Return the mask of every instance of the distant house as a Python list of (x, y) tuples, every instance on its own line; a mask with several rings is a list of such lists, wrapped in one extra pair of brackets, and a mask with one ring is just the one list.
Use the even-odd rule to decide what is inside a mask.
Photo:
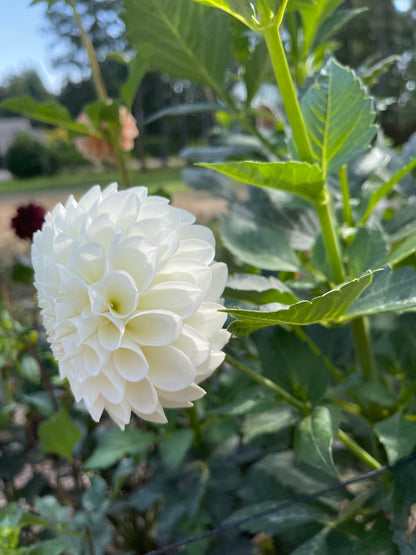
[(23, 117), (13, 117), (9, 118), (0, 118), (0, 158), (4, 158), (5, 155), (15, 135), (20, 132), (25, 132), (34, 135), (41, 140), (43, 133), (33, 129), (29, 120)]

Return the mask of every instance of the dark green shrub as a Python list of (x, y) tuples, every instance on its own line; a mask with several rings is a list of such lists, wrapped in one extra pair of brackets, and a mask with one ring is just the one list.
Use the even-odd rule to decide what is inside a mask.
[(17, 134), (10, 145), (5, 156), (5, 166), (15, 177), (30, 177), (38, 175), (56, 173), (58, 166), (56, 155), (50, 153), (47, 147), (40, 141), (32, 135), (23, 132)]
[(89, 163), (76, 149), (73, 143), (59, 139), (52, 142), (48, 145), (48, 150), (51, 157), (55, 158), (59, 170), (64, 169), (71, 169), (81, 165), (88, 165)]

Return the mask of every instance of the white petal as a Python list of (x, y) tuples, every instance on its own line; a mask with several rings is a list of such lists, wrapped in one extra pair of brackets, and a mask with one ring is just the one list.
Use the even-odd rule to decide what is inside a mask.
[(101, 324), (98, 329), (98, 340), (101, 346), (105, 349), (109, 351), (113, 351), (119, 348), (123, 335), (123, 330), (120, 326), (116, 326), (113, 322), (106, 318), (102, 318)]
[[(165, 391), (158, 389), (157, 390), (158, 395), (160, 400), (163, 407), (168, 408), (173, 408), (181, 406), (185, 403), (197, 400), (204, 396), (206, 392), (202, 388), (195, 384), (191, 384), (190, 386), (180, 391), (174, 392)], [(175, 406), (169, 405), (171, 404), (175, 404)]]
[(126, 324), (126, 332), (132, 340), (142, 345), (156, 346), (167, 345), (177, 338), (181, 330), (182, 322), (180, 317), (176, 313), (163, 310), (149, 310), (151, 311), (140, 312), (132, 316)]
[(137, 219), (140, 209), (140, 201), (137, 195), (131, 194), (131, 191), (121, 191), (116, 195), (111, 195), (103, 200), (98, 209), (98, 213), (108, 213), (114, 225), (124, 229)]
[(134, 279), (127, 273), (121, 270), (117, 270), (107, 274), (104, 278), (100, 288), (107, 301), (108, 309), (113, 316), (126, 317), (134, 311), (137, 305), (138, 299), (138, 293)]
[(87, 228), (86, 235), (89, 241), (95, 242), (100, 244), (106, 249), (108, 248), (114, 236), (114, 227), (108, 214), (104, 213), (93, 219)]
[(138, 382), (147, 376), (149, 365), (141, 349), (132, 342), (128, 342), (124, 339), (121, 347), (114, 351), (112, 356), (115, 367), (119, 375), (130, 382)]
[(102, 413), (105, 407), (105, 402), (104, 398), (100, 395), (99, 395), (94, 403), (94, 404), (89, 407), (87, 407), (89, 412), (91, 415), (94, 421), (98, 422), (100, 419), (102, 415)]
[(85, 281), (90, 284), (97, 282), (103, 275), (105, 270), (106, 264), (105, 254), (102, 245), (95, 243), (89, 243), (76, 247), (75, 247), (70, 254), (68, 263), (70, 268)]
[(212, 272), (210, 267), (196, 260), (181, 258), (174, 258), (169, 260), (160, 267), (154, 282), (155, 284), (168, 281), (182, 281), (195, 284), (202, 290), (207, 292), (211, 286), (211, 280)]
[(214, 247), (204, 240), (196, 239), (189, 239), (181, 240), (179, 247), (174, 255), (175, 258), (189, 258), (197, 260), (205, 264), (209, 265), (213, 260), (215, 255), (215, 251)]
[(132, 224), (127, 231), (129, 236), (140, 236), (145, 237), (152, 241), (157, 246), (159, 251), (158, 255), (159, 261), (167, 259), (172, 256), (179, 246), (180, 238), (178, 232), (174, 229), (169, 221), (152, 218), (138, 221)]
[(177, 348), (170, 346), (165, 346), (161, 347), (144, 347), (143, 351), (149, 364), (149, 378), (154, 385), (159, 388), (168, 391), (177, 391), (189, 386), (194, 381), (195, 375), (195, 370), (188, 358)]
[(181, 333), (178, 338), (171, 344), (181, 350), (189, 359), (194, 366), (197, 366), (203, 363), (209, 356), (211, 349), (210, 343), (198, 332), (189, 326), (188, 325), (184, 325)]
[(218, 332), (212, 337), (210, 339), (211, 348), (215, 351), (218, 351), (222, 349), (229, 340), (231, 336), (230, 332), (224, 329), (222, 329)]
[[(79, 387), (81, 391), (84, 402), (88, 410), (94, 405), (99, 397), (101, 397), (99, 389), (96, 385), (94, 378), (87, 378)], [(73, 392), (75, 387), (72, 387)]]
[(195, 224), (193, 225), (188, 225), (181, 227), (180, 232), (181, 239), (199, 239), (206, 242), (213, 247), (215, 247), (215, 240), (214, 235), (211, 229), (205, 226)]
[(154, 243), (146, 238), (142, 237), (130, 237), (121, 241), (117, 241), (110, 246), (108, 253), (108, 258), (113, 270), (123, 270), (133, 277), (136, 283), (138, 291), (142, 291), (149, 287), (154, 277), (158, 263), (158, 249)]
[(105, 408), (111, 417), (120, 428), (124, 430), (126, 424), (128, 424), (130, 420), (131, 412), (130, 407), (126, 400), (125, 402), (116, 404), (108, 403), (105, 404)]
[(163, 309), (174, 312), (183, 318), (189, 316), (195, 312), (199, 305), (203, 296), (203, 291), (194, 285), (184, 282), (166, 282), (151, 287), (147, 293), (140, 298), (138, 309), (141, 310)]
[(125, 385), (125, 380), (117, 373), (119, 372), (108, 363), (96, 378), (97, 387), (99, 387), (100, 392), (105, 399), (111, 403), (120, 403), (124, 397)]
[(224, 309), (223, 306), (216, 303), (208, 302), (203, 302), (197, 312), (196, 312), (186, 319), (186, 324), (189, 325), (198, 331), (205, 337), (209, 339), (219, 331), (227, 319), (227, 314), (219, 311), (219, 309)]
[(128, 383), (126, 386), (126, 398), (135, 412), (140, 412), (144, 414), (150, 414), (154, 412), (158, 404), (158, 396), (154, 387), (148, 379), (144, 379), (134, 383)]
[(200, 382), (204, 380), (211, 375), (214, 371), (223, 361), (225, 357), (225, 353), (221, 351), (212, 351), (208, 360), (196, 368), (197, 375), (195, 379), (195, 383), (199, 384)]
[(86, 211), (90, 210), (93, 205), (100, 199), (101, 195), (101, 189), (99, 185), (95, 185), (86, 193), (81, 197), (78, 204)]
[(211, 264), (210, 268), (212, 273), (211, 285), (210, 290), (205, 294), (204, 301), (218, 302), (224, 291), (228, 277), (228, 269), (226, 264), (221, 262)]
[(145, 420), (151, 422), (165, 424), (163, 423), (167, 423), (167, 419), (160, 403), (158, 403), (158, 405), (156, 409), (153, 413), (150, 414), (146, 414), (142, 412), (133, 409), (136, 414)]

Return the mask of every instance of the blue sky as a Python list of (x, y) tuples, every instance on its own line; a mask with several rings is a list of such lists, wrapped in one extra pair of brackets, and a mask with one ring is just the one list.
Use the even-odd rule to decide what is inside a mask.
[(41, 30), (47, 26), (44, 15), (47, 4), (42, 3), (29, 7), (30, 0), (0, 0), (0, 85), (7, 76), (14, 73), (19, 73), (25, 69), (32, 68), (37, 70), (46, 87), (53, 92), (58, 92), (63, 78), (62, 73), (53, 68), (49, 60), (48, 50), (50, 52), (52, 39), (51, 35)]

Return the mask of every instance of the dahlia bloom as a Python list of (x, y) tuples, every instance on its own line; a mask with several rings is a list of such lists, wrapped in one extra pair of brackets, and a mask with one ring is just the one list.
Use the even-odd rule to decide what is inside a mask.
[(11, 226), (14, 230), (17, 236), (23, 239), (32, 239), (33, 234), (38, 230), (41, 229), (45, 217), (46, 211), (42, 206), (34, 203), (28, 203), (30, 204), (18, 206), (16, 215), (11, 219)]
[(147, 187), (139, 187), (117, 192), (117, 184), (112, 184), (102, 191), (98, 185), (89, 190), (77, 203), (71, 195), (65, 206), (59, 204), (47, 215), (42, 230), (35, 233), (32, 249), (32, 260), (35, 272), (35, 281), (44, 323), (54, 355), (58, 361), (61, 376), (67, 378), (77, 401), (82, 400), (95, 421), (99, 421), (104, 408), (122, 429), (129, 422), (132, 411), (145, 420), (162, 423), (167, 422), (163, 408), (187, 407), (206, 393), (198, 384), (212, 373), (224, 359), (222, 349), (230, 334), (222, 328), (227, 315), (217, 310), (223, 308), (219, 301), (227, 279), (227, 265), (214, 261), (214, 236), (207, 227), (194, 224), (195, 218), (190, 212), (171, 206), (166, 198), (148, 195)]
[[(115, 159), (114, 149), (109, 142), (102, 138), (91, 135), (89, 136), (78, 137), (75, 141), (75, 145), (78, 151), (88, 160), (94, 163), (107, 162), (113, 163)], [(134, 145), (134, 140), (139, 134), (136, 124), (136, 120), (128, 110), (123, 105), (119, 109), (120, 127), (118, 136), (119, 140), (119, 146), (124, 152), (128, 152), (132, 150)], [(77, 120), (93, 130), (92, 125), (88, 117), (85, 113), (81, 113)], [(100, 129), (104, 132), (105, 125)]]

